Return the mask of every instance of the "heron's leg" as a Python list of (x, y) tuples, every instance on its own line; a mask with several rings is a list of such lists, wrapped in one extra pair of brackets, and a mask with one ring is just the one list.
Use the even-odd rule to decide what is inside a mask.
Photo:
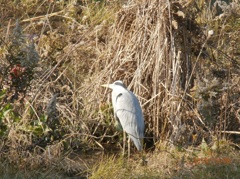
[(123, 131), (123, 157), (125, 153), (126, 137), (126, 133), (127, 132)]
[[(147, 164), (147, 163), (146, 159), (144, 155), (144, 151), (142, 147), (141, 154), (142, 162), (142, 166), (148, 165)], [(141, 139), (141, 143), (143, 147), (143, 139)]]
[(130, 136), (128, 139), (128, 161), (130, 158), (130, 146), (131, 148), (130, 143)]

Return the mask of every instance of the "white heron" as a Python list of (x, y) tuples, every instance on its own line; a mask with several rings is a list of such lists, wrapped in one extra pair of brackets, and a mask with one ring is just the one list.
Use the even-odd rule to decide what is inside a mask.
[(119, 81), (116, 81), (112, 84), (105, 84), (101, 86), (106, 87), (112, 89), (112, 101), (114, 112), (114, 116), (117, 121), (121, 124), (124, 133), (123, 140), (123, 156), (125, 152), (126, 134), (127, 133), (129, 137), (128, 142), (128, 159), (130, 156), (130, 139), (131, 139), (138, 150), (138, 151), (142, 151), (143, 149), (144, 127), (145, 129), (144, 120), (144, 119), (141, 107), (139, 102), (136, 96), (130, 91), (125, 86), (122, 81), (118, 80)]

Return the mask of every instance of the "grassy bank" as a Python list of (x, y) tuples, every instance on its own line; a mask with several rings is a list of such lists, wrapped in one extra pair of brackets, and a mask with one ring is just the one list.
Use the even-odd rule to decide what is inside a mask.
[[(239, 78), (240, 54), (239, 38), (240, 28), (240, 5), (236, 2), (217, 4), (200, 1), (196, 3), (191, 1), (174, 2), (153, 0), (145, 1), (38, 1), (31, 0), (11, 1), (1, 0), (0, 5), (1, 14), (0, 21), (0, 155), (1, 160), (0, 171), (0, 178), (65, 178), (69, 177), (84, 178), (220, 178), (237, 178), (240, 174), (239, 168), (240, 88)], [(137, 96), (143, 108), (146, 128), (145, 133), (145, 155), (147, 162), (146, 166), (141, 165), (140, 155), (133, 146), (130, 162), (121, 156), (122, 134), (116, 129), (109, 92), (99, 85), (112, 82), (121, 79)]]

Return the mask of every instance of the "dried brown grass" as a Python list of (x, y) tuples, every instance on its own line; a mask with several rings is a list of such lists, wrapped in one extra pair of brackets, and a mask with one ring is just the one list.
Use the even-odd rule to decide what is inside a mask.
[[(195, 20), (197, 16), (197, 20), (205, 18), (206, 14), (201, 14), (198, 8), (203, 4), (190, 2), (172, 3), (165, 1), (132, 1), (125, 5), (118, 13), (114, 24), (109, 31), (110, 37), (108, 39), (106, 48), (98, 49), (100, 55), (93, 64), (94, 73), (91, 76), (84, 84), (82, 89), (84, 94), (87, 98), (86, 105), (90, 100), (88, 111), (93, 111), (93, 117), (96, 110), (101, 106), (108, 91), (104, 91), (102, 95), (103, 89), (99, 86), (103, 83), (110, 83), (118, 79), (123, 80), (128, 86), (138, 97), (143, 107), (146, 121), (146, 135), (152, 137), (154, 142), (164, 139), (169, 138), (171, 143), (179, 145), (186, 146), (194, 144), (199, 145), (203, 138), (210, 144), (215, 128), (212, 126), (217, 124), (218, 117), (213, 115), (215, 124), (209, 123), (207, 113), (203, 108), (208, 103), (208, 109), (212, 108), (216, 112), (209, 113), (220, 115), (218, 108), (219, 101), (217, 98), (225, 94), (216, 90), (218, 88), (225, 92), (226, 86), (220, 85), (222, 80), (227, 82), (227, 79), (216, 75), (214, 71), (219, 70), (219, 66), (229, 59), (222, 60), (219, 64), (212, 62), (211, 50), (214, 50), (211, 44), (214, 37), (208, 35)], [(96, 120), (103, 124), (106, 116), (97, 116)], [(233, 64), (238, 62), (232, 61), (230, 70), (235, 73), (239, 65), (235, 68)], [(210, 96), (204, 101), (200, 101), (205, 95)], [(210, 85), (215, 80), (218, 82), (214, 87)], [(208, 63), (213, 64), (209, 72)], [(207, 57), (207, 63), (203, 64)], [(208, 90), (204, 92), (206, 85)], [(107, 95), (108, 101), (111, 96)], [(201, 92), (200, 96), (195, 96)], [(146, 141), (151, 142), (151, 140), (146, 139)], [(218, 94), (218, 97), (213, 94)]]
[[(27, 168), (30, 170), (42, 170), (48, 177), (48, 172), (57, 171), (62, 174), (75, 175), (86, 175), (87, 168), (80, 156), (72, 158), (68, 153), (72, 153), (72, 149), (77, 149), (83, 151), (89, 150), (90, 146), (94, 147), (96, 143), (100, 145), (92, 134), (93, 122), (84, 119), (87, 115), (87, 110), (83, 108), (83, 93), (79, 93), (79, 89), (83, 83), (84, 79), (88, 77), (90, 69), (89, 68), (96, 57), (95, 46), (98, 41), (98, 37), (105, 35), (104, 31), (111, 20), (114, 9), (104, 9), (102, 5), (92, 4), (83, 9), (83, 14), (86, 14), (87, 20), (82, 20), (73, 8), (81, 6), (69, 3), (67, 7), (63, 6), (62, 8), (55, 2), (50, 4), (46, 1), (41, 4), (31, 4), (32, 7), (36, 7), (37, 11), (31, 17), (25, 16), (32, 11), (27, 9), (20, 22), (26, 32), (35, 33), (34, 38), (37, 45), (39, 54), (42, 59), (38, 67), (35, 71), (35, 79), (31, 84), (32, 88), (28, 91), (27, 96), (21, 104), (17, 101), (13, 103), (14, 109), (20, 117), (17, 123), (11, 122), (15, 120), (10, 116), (4, 120), (9, 121), (8, 125), (7, 135), (1, 138), (0, 153), (2, 162), (15, 166), (16, 171)], [(54, 94), (58, 94), (56, 107), (58, 124), (55, 130), (50, 129), (46, 120), (48, 103)], [(20, 2), (16, 8), (13, 3), (8, 4), (9, 7), (13, 7), (13, 11), (19, 12), (26, 4)], [(1, 33), (11, 34), (11, 28), (14, 23), (10, 20), (6, 29), (1, 29)], [(42, 10), (43, 5), (49, 7), (47, 15)], [(8, 18), (10, 10), (6, 11), (5, 6), (1, 7)], [(4, 63), (4, 51), (1, 55), (1, 63)], [(77, 14), (69, 14), (70, 9)], [(102, 16), (101, 20), (96, 18)], [(6, 47), (8, 42), (6, 36)], [(94, 15), (93, 12), (100, 12)], [(2, 18), (1, 22), (6, 23)], [(63, 24), (63, 19), (67, 20)], [(81, 21), (81, 26), (77, 21)], [(20, 18), (17, 15), (13, 17)], [(102, 46), (99, 43), (98, 47)], [(24, 25), (29, 22), (27, 26)], [(99, 41), (103, 40), (102, 37)]]
[(180, 87), (180, 82), (182, 67), (181, 56), (181, 49), (177, 48), (175, 44), (175, 37), (172, 33), (172, 22), (173, 17), (171, 10), (174, 5), (166, 1), (159, 2), (157, 1), (134, 1), (124, 6), (118, 14), (115, 22), (110, 31), (111, 37), (108, 42), (107, 48), (95, 63), (94, 66), (103, 67), (91, 77), (91, 81), (87, 81), (84, 89), (88, 89), (86, 95), (90, 101), (96, 101), (96, 105), (90, 107), (96, 108), (101, 102), (104, 96), (100, 87), (101, 83), (112, 82), (118, 79), (123, 80), (128, 86), (138, 97), (144, 109), (144, 113), (146, 121), (146, 134), (152, 136), (155, 142), (162, 138), (169, 136), (169, 127), (171, 126), (177, 131), (181, 124), (181, 120), (183, 113), (186, 108), (183, 100), (189, 85), (186, 85), (186, 89)]
[[(100, 104), (104, 97), (100, 85), (107, 82), (109, 83), (119, 79), (123, 80), (129, 87), (139, 98), (145, 109), (145, 115), (147, 120), (146, 124), (154, 124), (147, 127), (147, 133), (155, 133), (154, 136), (158, 138), (163, 131), (155, 130), (153, 129), (159, 127), (158, 123), (166, 123), (165, 115), (159, 113), (162, 107), (160, 101), (164, 101), (163, 96), (163, 89), (169, 87), (166, 86), (168, 75), (166, 72), (166, 66), (170, 65), (171, 61), (168, 61), (169, 55), (168, 53), (169, 45), (167, 28), (169, 23), (167, 16), (167, 3), (165, 2), (150, 1), (146, 2), (135, 1), (131, 4), (127, 5), (119, 12), (118, 12), (116, 20), (110, 31), (111, 37), (108, 42), (107, 48), (103, 54), (95, 63), (93, 67), (98, 66), (102, 67), (99, 72), (96, 71), (90, 82), (86, 81), (86, 89), (88, 89), (87, 96), (97, 102), (95, 108)], [(89, 85), (96, 87), (94, 88), (90, 87)]]
[[(180, 3), (154, 0), (140, 1), (128, 1), (122, 7), (109, 3), (107, 7), (99, 3), (87, 3), (82, 6), (76, 6), (70, 3), (66, 6), (53, 3), (34, 4), (26, 10), (21, 22), (26, 32), (36, 33), (36, 43), (42, 60), (35, 72), (36, 76), (23, 104), (14, 104), (14, 110), (19, 112), (21, 119), (19, 123), (12, 125), (6, 141), (0, 145), (2, 159), (7, 163), (16, 164), (21, 168), (25, 167), (35, 169), (39, 166), (50, 167), (49, 170), (45, 170), (47, 176), (48, 172), (56, 171), (62, 174), (85, 176), (89, 169), (88, 164), (83, 165), (84, 152), (93, 149), (117, 152), (112, 144), (116, 147), (117, 135), (113, 125), (114, 121), (111, 108), (109, 91), (105, 91), (99, 86), (104, 83), (110, 83), (118, 79), (123, 80), (138, 97), (144, 110), (146, 129), (146, 146), (159, 148), (158, 143), (166, 140), (186, 148), (190, 145), (200, 145), (203, 138), (209, 142), (215, 130), (219, 140), (221, 136), (220, 131), (237, 130), (239, 122), (239, 79), (238, 75), (239, 59), (233, 56), (238, 54), (237, 47), (230, 49), (227, 55), (220, 55), (228, 49), (224, 43), (224, 37), (228, 35), (223, 26), (216, 36), (206, 36), (194, 18), (203, 23), (202, 16), (198, 14), (198, 4), (188, 1)], [(57, 115), (60, 125), (56, 131), (50, 134), (44, 120), (47, 105), (54, 94), (58, 94), (56, 107)], [(1, 34), (6, 34), (6, 40), (11, 32), (13, 21), (6, 22), (1, 18), (1, 22), (8, 25), (1, 30)], [(153, 173), (157, 168), (159, 164), (154, 154), (150, 157)], [(34, 130), (27, 128), (33, 124), (43, 131), (39, 137)], [(71, 157), (74, 149), (83, 152), (77, 157)], [(30, 16), (28, 12), (36, 6), (39, 11)], [(109, 159), (108, 167), (113, 165), (116, 159)], [(163, 158), (164, 167), (168, 165), (167, 158)], [(17, 9), (14, 18), (18, 16), (22, 9)], [(4, 9), (3, 14), (8, 17), (9, 10)], [(213, 20), (211, 24), (221, 24), (221, 20), (217, 21)], [(44, 12), (44, 5), (48, 5), (48, 12)], [(155, 175), (149, 170), (145, 170), (154, 176), (161, 176), (163, 174)], [(237, 36), (239, 31), (235, 30), (232, 35)], [(227, 73), (220, 68), (228, 69)], [(214, 41), (219, 42), (216, 47)], [(147, 177), (140, 172), (140, 176)], [(211, 108), (217, 111), (210, 112)], [(229, 56), (233, 57), (228, 62)], [(239, 28), (236, 24), (235, 29)]]

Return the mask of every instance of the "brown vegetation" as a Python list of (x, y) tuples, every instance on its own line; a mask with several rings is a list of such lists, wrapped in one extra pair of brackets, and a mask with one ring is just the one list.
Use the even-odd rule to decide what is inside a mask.
[[(1, 164), (0, 169), (3, 178), (14, 176), (21, 178), (40, 176), (44, 178), (75, 176), (98, 178), (111, 178), (117, 175), (121, 178), (148, 178), (163, 178), (206, 177), (212, 172), (216, 172), (224, 166), (228, 169), (227, 175), (238, 176), (239, 158), (235, 149), (239, 149), (240, 107), (240, 79), (239, 75), (240, 59), (240, 45), (239, 41), (240, 31), (240, 6), (238, 0), (225, 4), (210, 3), (203, 1), (171, 1), (145, 0), (121, 1), (37, 1), (31, 0), (10, 2), (4, 0), (0, 2), (1, 15), (0, 20), (0, 149)], [(115, 129), (109, 92), (99, 86), (104, 83), (111, 82), (121, 79), (138, 96), (143, 108), (146, 127), (145, 136), (146, 155), (148, 162), (148, 168), (140, 165), (136, 154), (132, 157), (132, 161), (126, 165), (125, 159), (118, 156), (120, 133)], [(205, 173), (200, 171), (206, 166)], [(23, 172), (30, 169), (34, 172)]]

